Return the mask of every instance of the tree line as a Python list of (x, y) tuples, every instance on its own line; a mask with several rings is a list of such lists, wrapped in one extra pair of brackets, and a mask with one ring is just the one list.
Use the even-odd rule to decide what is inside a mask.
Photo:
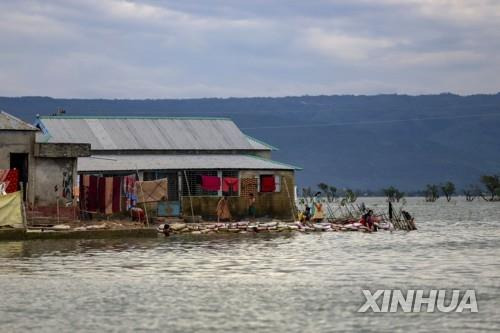
[[(324, 183), (319, 183), (316, 190), (310, 187), (302, 188), (302, 197), (307, 198), (311, 198), (320, 192), (323, 197), (329, 202), (340, 200), (351, 203), (356, 201), (359, 196), (364, 195), (368, 196), (375, 195), (383, 195), (391, 202), (399, 202), (408, 195), (392, 185), (377, 192), (355, 190), (348, 188), (338, 189), (334, 186)], [(492, 175), (482, 175), (480, 178), (480, 185), (470, 185), (461, 191), (467, 201), (472, 201), (479, 197), (487, 201), (500, 201), (500, 174), (494, 174)], [(449, 202), (454, 196), (459, 194), (455, 185), (452, 181), (448, 181), (438, 184), (427, 184), (425, 188), (420, 193), (424, 195), (427, 202), (435, 202), (442, 196)]]

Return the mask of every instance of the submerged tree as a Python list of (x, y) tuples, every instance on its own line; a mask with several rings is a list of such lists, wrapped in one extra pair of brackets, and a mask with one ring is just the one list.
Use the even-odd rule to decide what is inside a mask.
[(306, 187), (308, 188), (302, 188), (302, 194), (303, 198), (305, 198), (307, 200), (313, 196), (311, 187)]
[(456, 189), (454, 183), (453, 183), (449, 181), (445, 183), (440, 185), (442, 191), (446, 198), (448, 202), (450, 201), (453, 194), (455, 194)]
[(465, 189), (464, 188), (463, 193), (466, 199), (466, 201), (468, 201), (470, 202), (474, 200), (476, 196), (478, 196), (480, 192), (477, 186), (471, 185), (470, 185)]
[(428, 202), (435, 202), (439, 197), (439, 187), (436, 185), (432, 184), (428, 184), (426, 187), (425, 194), (426, 192), (426, 196), (425, 200)]
[(483, 184), (486, 188), (488, 192), (489, 198), (488, 198), (483, 194), (481, 194), (484, 200), (491, 201), (495, 200), (495, 197), (500, 197), (500, 179), (499, 175), (483, 175), (480, 179)]
[(344, 198), (347, 203), (354, 203), (357, 199), (357, 195), (353, 190), (349, 189), (345, 189), (344, 194)]
[(318, 187), (324, 194), (327, 198), (328, 202), (333, 202), (335, 199), (337, 188), (333, 186), (330, 186), (325, 183), (320, 183), (319, 182)]
[(334, 186), (329, 186), (329, 192), (332, 197), (332, 201), (334, 201), (336, 197), (337, 188)]
[(405, 193), (400, 191), (396, 188), (393, 186), (389, 186), (391, 187), (382, 190), (384, 194), (390, 202), (399, 202), (405, 195)]

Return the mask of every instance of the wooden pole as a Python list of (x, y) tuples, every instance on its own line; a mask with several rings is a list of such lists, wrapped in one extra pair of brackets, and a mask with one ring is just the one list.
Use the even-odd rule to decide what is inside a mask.
[(188, 191), (188, 195), (190, 202), (191, 213), (192, 219), (192, 223), (195, 223), (194, 212), (192, 201), (191, 193), (189, 183), (187, 177), (187, 175), (186, 170), (183, 170), (184, 174), (184, 177)]
[[(139, 173), (136, 165), (136, 168), (137, 178), (139, 178), (139, 185), (141, 192), (141, 193), (143, 200), (145, 199), (143, 190), (142, 185), (140, 179)], [(147, 207), (146, 202), (143, 202), (144, 212), (145, 212), (146, 224), (149, 228), (149, 220), (147, 211)]]
[(26, 213), (25, 204), (23, 200), (21, 200), (22, 207), (23, 219), (24, 228), (27, 229), (28, 224), (27, 221)]
[(295, 205), (290, 195), (288, 185), (286, 178), (286, 177), (283, 176), (283, 178), (285, 186), (291, 207), (292, 218), (295, 222), (296, 214), (295, 209)]

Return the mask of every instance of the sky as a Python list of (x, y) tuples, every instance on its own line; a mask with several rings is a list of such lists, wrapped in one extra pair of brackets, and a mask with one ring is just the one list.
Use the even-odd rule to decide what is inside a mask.
[(428, 94), (450, 92), (465, 95), (479, 93), (497, 93), (500, 89), (500, 0), (492, 0), (201, 0), (143, 1), (121, 0), (0, 0), (0, 96), (44, 96), (76, 98), (154, 98), (231, 97), (394, 93), (409, 94)]

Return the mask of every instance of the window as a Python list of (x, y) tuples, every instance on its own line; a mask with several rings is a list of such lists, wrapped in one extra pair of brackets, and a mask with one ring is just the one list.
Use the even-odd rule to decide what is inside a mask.
[[(204, 170), (202, 171), (187, 171), (183, 176), (183, 195), (186, 196), (190, 195), (193, 196), (218, 196), (222, 195), (233, 196), (239, 196), (240, 188), (239, 172), (236, 170), (226, 170), (222, 171), (212, 170)], [(211, 184), (203, 184), (203, 179), (210, 181)], [(213, 178), (211, 179), (207, 179), (203, 177), (206, 176)], [(206, 189), (211, 187), (211, 189)]]
[(219, 173), (215, 170), (208, 170), (206, 171), (189, 171), (183, 172), (182, 176), (183, 180), (183, 186), (182, 190), (184, 197), (189, 195), (194, 196), (218, 196), (218, 190), (210, 191), (206, 190), (202, 188), (202, 176), (208, 176), (217, 177)]
[(258, 191), (264, 193), (277, 192), (281, 192), (281, 176), (277, 175), (267, 174), (263, 174), (258, 177)]

